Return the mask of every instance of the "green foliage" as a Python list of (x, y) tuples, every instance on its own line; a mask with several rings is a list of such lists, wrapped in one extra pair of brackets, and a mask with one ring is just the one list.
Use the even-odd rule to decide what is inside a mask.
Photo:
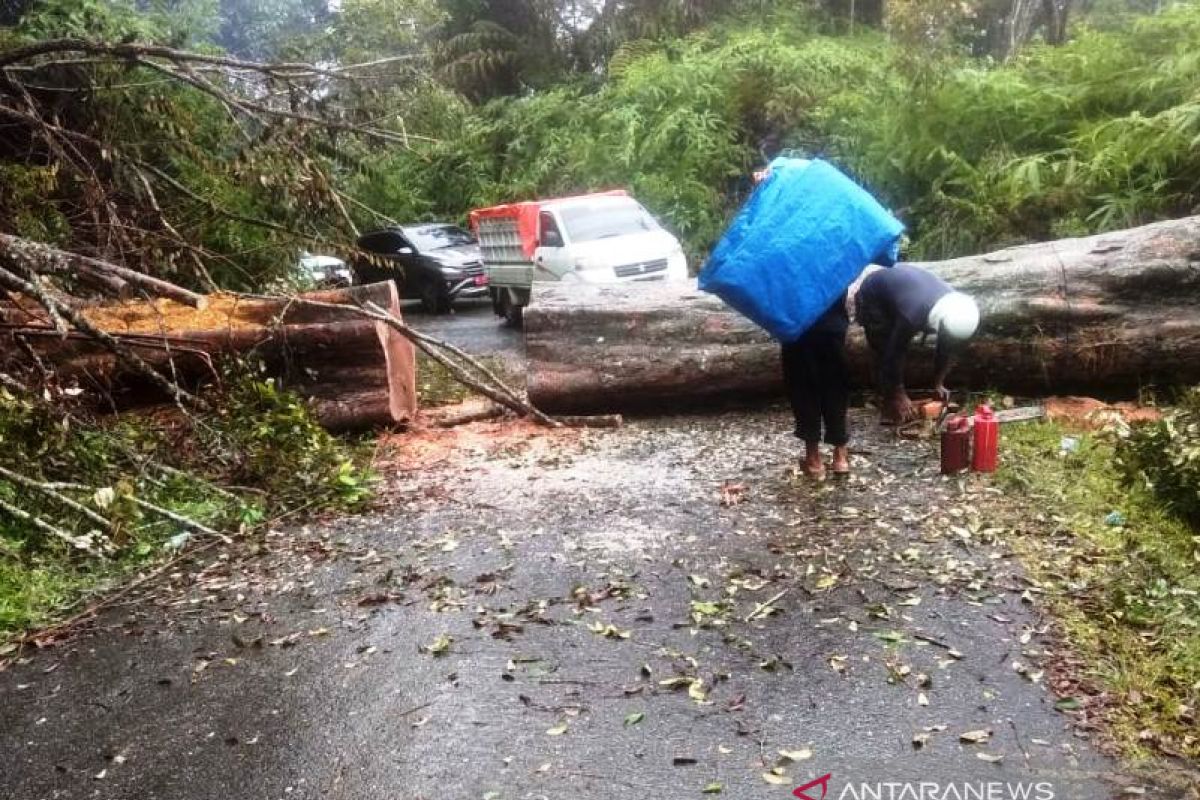
[(301, 399), (292, 393), (281, 390), (274, 381), (243, 371), (235, 374), (221, 398), (213, 425), (196, 427), (196, 445), (233, 484), (260, 487), (280, 508), (313, 507), (359, 508), (371, 495), (372, 480), (370, 474), (359, 469), (343, 443), (331, 435), (316, 422)]
[(569, 84), (523, 97), (502, 99), (477, 107), (457, 105), (442, 97), (435, 101), (444, 114), (444, 129), (434, 131), (439, 142), (389, 154), (355, 182), (355, 193), (395, 217), (463, 217), (473, 206), (616, 187), (628, 187), (686, 241), (693, 256), (698, 256), (717, 238), (733, 208), (749, 191), (748, 173), (756, 162), (756, 138), (774, 130), (790, 131), (789, 141), (800, 144), (814, 138), (851, 110), (869, 106), (860, 87), (887, 83), (887, 45), (878, 37), (866, 37), (851, 49), (830, 38), (814, 36), (801, 23), (778, 25), (773, 31), (721, 30), (670, 43), (629, 45), (616, 56), (616, 70), (598, 91), (584, 84)]
[(1195, 93), (1200, 39), (1200, 6), (1190, 3), (1115, 31), (1080, 30), (1074, 40), (1061, 47), (1034, 47), (1009, 66), (993, 67), (971, 61), (936, 76), (925, 75), (880, 106), (877, 120), (858, 120), (840, 147), (843, 158), (904, 211), (914, 230), (917, 254), (929, 257), (952, 256), (1012, 243), (1052, 238), (1063, 232), (1098, 232), (1192, 212), (1200, 183), (1200, 156), (1195, 144), (1200, 131), (1200, 100)]
[(1161, 421), (1137, 424), (1120, 438), (1116, 450), (1116, 462), (1128, 484), (1143, 487), (1155, 495), (1169, 510), (1194, 523), (1200, 524), (1200, 388), (1194, 388), (1184, 395), (1178, 406), (1166, 413)]
[(229, 374), (218, 410), (183, 423), (159, 424), (150, 419), (131, 417), (92, 421), (62, 414), (62, 408), (0, 390), (0, 466), (35, 480), (80, 487), (61, 491), (107, 522), (101, 531), (93, 518), (37, 491), (0, 476), (0, 499), (74, 536), (98, 530), (95, 541), (105, 543), (101, 555), (84, 553), (35, 524), (0, 509), (0, 634), (44, 624), (85, 593), (113, 584), (143, 564), (169, 556), (199, 534), (134, 502), (137, 498), (221, 531), (234, 533), (255, 528), (265, 519), (282, 514), (325, 509), (358, 509), (369, 500), (374, 481), (356, 453), (319, 427), (296, 397), (244, 370)]
[[(1200, 578), (1194, 567), (1200, 559), (1200, 539), (1195, 528), (1178, 518), (1142, 481), (1130, 485), (1117, 465), (1117, 453), (1127, 446), (1107, 434), (1079, 434), (1048, 423), (1005, 427), (1001, 481), (1026, 504), (1017, 510), (1015, 546), (1052, 603), (1073, 650), (1092, 664), (1091, 675), (1115, 701), (1108, 709), (1116, 739), (1125, 751), (1140, 755), (1155, 744), (1168, 753), (1200, 756), (1188, 710), (1200, 702)], [(1066, 433), (1079, 440), (1078, 449), (1064, 453), (1059, 443)]]
[[(853, 36), (824, 36), (808, 10), (786, 12), (773, 5), (759, 13), (713, 23), (682, 40), (656, 32), (615, 45), (603, 84), (584, 78), (520, 97), (499, 99), (480, 106), (456, 104), (439, 88), (427, 85), (416, 107), (443, 110), (441, 126), (427, 113), (428, 130), (439, 142), (380, 157), (354, 190), (394, 217), (461, 217), (474, 205), (620, 186), (628, 187), (684, 239), (693, 258), (702, 257), (750, 188), (746, 175), (759, 162), (758, 143), (775, 135), (785, 147), (837, 161), (886, 201), (911, 226), (911, 256), (935, 258), (978, 252), (1010, 244), (1098, 232), (1188, 213), (1200, 202), (1200, 96), (1195, 95), (1200, 61), (1200, 4), (1188, 3), (1115, 29), (1079, 28), (1074, 39), (1061, 47), (1033, 46), (1008, 65), (969, 57), (954, 32), (974, 18), (916, 0), (892, 18), (894, 40), (866, 29)], [(917, 46), (917, 38), (949, 29), (949, 45)]]

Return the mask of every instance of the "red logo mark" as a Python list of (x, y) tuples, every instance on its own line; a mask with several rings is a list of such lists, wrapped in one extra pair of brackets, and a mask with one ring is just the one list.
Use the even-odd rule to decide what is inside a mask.
[[(793, 795), (800, 800), (824, 800), (828, 790), (828, 784), (831, 778), (831, 772), (808, 783), (794, 790)], [(821, 787), (821, 792), (819, 797), (810, 796), (806, 791), (818, 785)]]

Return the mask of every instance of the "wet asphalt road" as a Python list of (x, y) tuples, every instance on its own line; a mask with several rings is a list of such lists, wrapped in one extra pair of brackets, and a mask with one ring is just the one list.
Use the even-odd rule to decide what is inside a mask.
[(698, 798), (706, 789), (731, 798), (791, 798), (793, 789), (829, 774), (828, 797), (1011, 797), (1096, 799), (1121, 796), (1119, 768), (1075, 733), (1040, 676), (1056, 648), (1041, 610), (989, 516), (987, 485), (936, 477), (931, 445), (889, 439), (861, 417), (855, 480), (816, 486), (791, 474), (796, 447), (779, 412), (646, 420), (612, 432), (539, 434), (484, 424), (407, 442), (380, 467), (390, 476), (389, 506), (369, 516), (277, 531), (243, 553), (214, 557), (170, 577), (154, 595), (116, 606), (94, 631), (0, 673), (0, 782), (6, 798), (162, 798), (342, 798), (392, 800)]
[(462, 348), (471, 353), (480, 355), (497, 354), (519, 358), (524, 356), (524, 339), (520, 331), (506, 326), (493, 312), (489, 300), (485, 298), (460, 301), (456, 303), (453, 313), (442, 315), (430, 315), (421, 310), (419, 303), (404, 302), (402, 310), (405, 320), (422, 331)]

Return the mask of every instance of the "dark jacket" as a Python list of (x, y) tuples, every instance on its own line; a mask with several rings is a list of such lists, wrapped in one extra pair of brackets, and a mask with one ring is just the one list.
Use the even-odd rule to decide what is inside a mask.
[[(954, 290), (935, 275), (912, 265), (901, 263), (892, 267), (873, 272), (864, 279), (855, 299), (856, 315), (865, 332), (870, 346), (876, 355), (880, 382), (885, 393), (903, 386), (904, 363), (909, 345), (916, 335), (926, 330), (930, 311), (941, 298)], [(936, 366), (940, 370), (949, 354), (940, 339)]]
[(925, 329), (930, 311), (940, 299), (951, 292), (952, 288), (938, 277), (923, 269), (903, 263), (890, 268), (875, 271), (864, 279), (857, 296), (858, 308), (868, 308), (878, 316), (899, 317), (910, 327), (920, 331)]

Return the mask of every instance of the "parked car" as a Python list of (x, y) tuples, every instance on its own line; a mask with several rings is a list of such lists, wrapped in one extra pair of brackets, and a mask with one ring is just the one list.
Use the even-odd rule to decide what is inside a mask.
[(300, 276), (321, 288), (338, 288), (350, 286), (353, 281), (353, 275), (349, 267), (344, 260), (331, 256), (313, 254), (307, 251), (301, 251), (298, 263)]
[(516, 203), (472, 211), (471, 224), (480, 239), (494, 310), (512, 326), (519, 326), (535, 281), (610, 283), (688, 279), (687, 261), (680, 242), (662, 227), (646, 209), (624, 191)]
[(487, 296), (487, 282), (479, 246), (473, 235), (459, 227), (445, 222), (391, 227), (363, 234), (357, 242), (359, 252), (353, 263), (354, 272), (358, 283), (370, 283), (394, 279), (402, 299), (420, 299), (425, 310), (432, 314), (448, 313), (458, 299)]

